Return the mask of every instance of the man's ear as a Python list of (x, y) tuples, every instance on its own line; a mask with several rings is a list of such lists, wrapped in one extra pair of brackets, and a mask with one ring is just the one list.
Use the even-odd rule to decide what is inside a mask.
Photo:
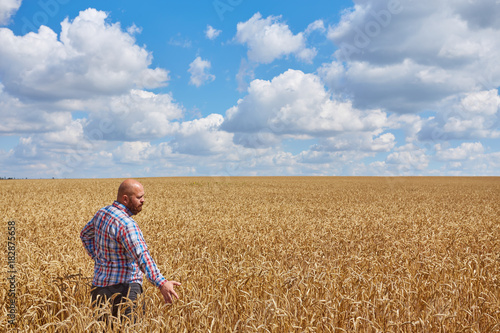
[(123, 202), (126, 207), (129, 201), (129, 197), (128, 196), (124, 194), (122, 197), (122, 202)]

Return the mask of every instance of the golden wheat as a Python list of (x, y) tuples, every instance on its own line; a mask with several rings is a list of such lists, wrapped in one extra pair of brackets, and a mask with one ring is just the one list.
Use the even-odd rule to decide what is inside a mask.
[[(142, 212), (135, 218), (141, 227), (153, 257), (166, 277), (183, 283), (177, 289), (180, 299), (172, 305), (165, 305), (158, 290), (145, 280), (143, 297), (147, 304), (147, 312), (137, 324), (125, 323), (116, 330), (135, 332), (500, 332), (500, 178), (440, 178), (268, 177), (218, 178), (140, 178), (146, 190), (146, 202)], [(114, 200), (120, 179), (97, 180), (0, 180), (0, 197), (3, 204), (1, 242), (6, 249), (7, 221), (16, 221), (16, 289), (17, 315), (15, 328), (7, 323), (8, 281), (2, 277), (0, 295), (5, 304), (0, 307), (0, 331), (11, 329), (28, 332), (106, 331), (104, 323), (96, 321), (90, 305), (89, 288), (94, 264), (84, 251), (78, 233), (96, 211)], [(7, 251), (1, 257), (3, 276), (7, 273)]]

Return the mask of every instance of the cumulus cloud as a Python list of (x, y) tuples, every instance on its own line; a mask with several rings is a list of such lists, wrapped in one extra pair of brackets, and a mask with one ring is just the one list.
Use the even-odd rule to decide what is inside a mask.
[[(144, 48), (137, 46), (131, 35), (140, 31), (134, 24), (127, 33), (122, 31), (118, 23), (109, 23), (106, 13), (88, 8), (73, 20), (66, 19), (62, 22), (60, 36), (47, 27), (41, 26), (38, 32), (29, 33), (24, 36), (16, 36), (10, 29), (0, 29), (0, 38), (2, 45), (0, 52), (0, 115), (1, 119), (0, 134), (21, 136), (18, 145), (3, 155), (2, 169), (9, 170), (9, 165), (19, 165), (19, 170), (41, 176), (68, 175), (79, 175), (78, 170), (91, 170), (100, 166), (106, 168), (121, 161), (122, 157), (113, 160), (111, 150), (121, 140), (131, 142), (151, 140), (174, 134), (179, 125), (177, 121), (183, 117), (184, 108), (175, 102), (171, 94), (157, 94), (133, 87), (158, 87), (164, 85), (169, 73), (162, 69), (150, 69), (151, 55)], [(81, 112), (83, 119), (72, 119), (75, 111)], [(35, 174), (30, 168), (35, 164), (38, 168)], [(30, 160), (30, 164), (25, 166), (26, 160)]]
[(318, 71), (331, 90), (351, 96), (355, 106), (362, 108), (382, 108), (388, 111), (400, 113), (415, 113), (436, 105), (444, 98), (470, 89), (474, 84), (469, 78), (470, 74), (463, 73), (465, 77), (461, 74), (455, 75), (439, 68), (416, 64), (409, 58), (400, 63), (382, 66), (375, 66), (367, 62), (351, 62), (348, 67), (344, 67), (335, 62), (323, 65)]
[(74, 147), (79, 146), (80, 148), (84, 148), (89, 147), (90, 141), (84, 139), (83, 126), (84, 120), (73, 120), (64, 128), (58, 131), (53, 131), (41, 134), (38, 138), (44, 145), (51, 146), (53, 149), (56, 145), (65, 149), (69, 147)]
[(154, 145), (149, 141), (136, 141), (124, 142), (113, 151), (113, 155), (116, 160), (121, 162), (128, 163), (141, 164), (155, 160), (169, 158), (186, 159), (180, 155), (203, 156), (209, 156), (238, 150), (232, 142), (232, 134), (219, 130), (224, 118), (218, 114), (212, 114), (203, 118), (177, 123), (172, 129), (170, 135), (173, 138), (169, 141)]
[(176, 133), (174, 138), (171, 143), (170, 143), (174, 152), (185, 154), (198, 155), (210, 155), (230, 152), (234, 146), (232, 142), (232, 134), (218, 130), (223, 122), (223, 117), (218, 114), (212, 114), (204, 118), (183, 122)]
[(154, 153), (150, 142), (135, 141), (133, 142), (125, 142), (123, 143), (113, 151), (113, 158), (121, 163), (134, 163), (141, 164), (147, 162)]
[[(281, 16), (263, 17), (258, 13), (247, 21), (238, 23), (234, 41), (247, 47), (247, 57), (242, 59), (237, 79), (242, 96), (224, 115), (214, 114), (183, 122), (184, 107), (170, 94), (146, 89), (164, 86), (169, 79), (167, 70), (150, 68), (153, 55), (135, 42), (134, 35), (142, 31), (134, 24), (123, 30), (119, 23), (112, 23), (106, 13), (92, 9), (82, 11), (76, 18), (63, 20), (60, 34), (45, 26), (23, 36), (17, 36), (9, 29), (0, 27), (0, 134), (21, 137), (16, 147), (5, 145), (0, 150), (0, 169), (15, 176), (118, 177), (136, 173), (156, 176), (167, 175), (352, 175), (363, 174), (384, 175), (467, 174), (498, 175), (500, 156), (495, 139), (499, 138), (500, 32), (499, 5), (496, 0), (472, 1), (468, 0), (422, 1), (398, 0), (355, 0), (353, 7), (343, 12), (339, 23), (328, 26), (320, 19), (309, 24), (305, 30), (294, 34)], [(318, 34), (324, 34), (338, 49), (330, 60), (311, 73), (291, 68), (272, 78), (260, 66), (291, 57), (307, 63), (315, 60), (318, 51), (311, 43)], [(189, 66), (190, 84), (199, 87), (215, 79), (209, 61), (198, 57)], [(0, 19), (6, 24), (20, 2), (4, 1), (0, 7)], [(172, 45), (192, 47), (190, 39), (178, 34), (169, 40)], [(207, 24), (204, 37), (214, 41), (222, 32)], [(322, 44), (321, 59), (328, 59)]]
[(11, 17), (16, 13), (19, 8), (21, 4), (22, 0), (3, 0), (0, 4), (0, 25), (6, 25), (8, 24)]
[(479, 142), (470, 143), (468, 142), (464, 142), (459, 146), (455, 148), (450, 148), (446, 149), (440, 144), (436, 144), (436, 157), (441, 160), (448, 161), (458, 161), (465, 160), (473, 158), (478, 155), (484, 153), (484, 149), (483, 145)]
[[(0, 134), (20, 136), (19, 143), (7, 152), (2, 152), (2, 169), (15, 173), (20, 172), (37, 176), (94, 176), (113, 165), (118, 169), (117, 165), (123, 158), (113, 158), (112, 151), (118, 140), (132, 142), (155, 139), (175, 133), (179, 121), (183, 116), (183, 107), (176, 103), (170, 94), (157, 94), (136, 88), (151, 88), (163, 86), (168, 78), (168, 72), (162, 69), (150, 69), (152, 56), (145, 48), (137, 46), (132, 35), (141, 31), (134, 25), (128, 28), (128, 33), (121, 30), (119, 23), (110, 23), (106, 13), (92, 9), (81, 12), (74, 20), (66, 19), (62, 22), (60, 36), (46, 26), (41, 26), (38, 30), (19, 37), (7, 28), (0, 28), (0, 102)], [(79, 112), (77, 118), (83, 119), (73, 119), (75, 110)]]
[(363, 133), (363, 132), (358, 133), (347, 133), (332, 137), (322, 139), (320, 144), (314, 146), (310, 149), (317, 151), (352, 151), (375, 152), (387, 152), (392, 150), (396, 144), (395, 136), (391, 133), (386, 133), (378, 135), (372, 132)]
[(491, 116), (497, 114), (500, 108), (500, 97), (497, 90), (490, 90), (488, 91), (484, 91), (468, 93), (463, 97), (460, 103), (461, 107), (465, 110), (470, 113), (479, 114), (487, 116)]
[(85, 103), (86, 110), (90, 113), (89, 117), (89, 121), (85, 128), (87, 135), (93, 138), (103, 140), (124, 140), (128, 141), (149, 140), (158, 138), (170, 135), (177, 130), (178, 123), (173, 121), (182, 118), (183, 112), (183, 108), (175, 102), (170, 94), (157, 94), (141, 90), (131, 90), (129, 93), (113, 97), (97, 99)]
[(308, 26), (304, 32), (305, 35), (308, 35), (315, 31), (324, 32), (326, 31), (325, 26), (323, 20), (317, 20), (308, 25)]
[(236, 75), (236, 80), (238, 84), (238, 88), (236, 89), (240, 92), (245, 92), (248, 88), (248, 84), (247, 80), (253, 80), (255, 77), (255, 72), (256, 64), (254, 63), (250, 63), (247, 59), (243, 58), (242, 57), (238, 73)]
[(435, 145), (436, 154), (435, 159), (443, 164), (442, 170), (443, 174), (462, 175), (468, 175), (472, 176), (483, 175), (487, 175), (498, 176), (498, 172), (500, 165), (500, 152), (488, 152), (489, 148), (484, 147), (481, 142), (462, 142), (461, 144), (455, 147), (451, 147), (448, 143), (438, 144)]
[(500, 131), (498, 130), (500, 123), (500, 97), (497, 89), (492, 89), (494, 90), (465, 93), (443, 101), (442, 111), (436, 117), (432, 117), (426, 120), (418, 134), (419, 140), (432, 140), (437, 141), (455, 139), (472, 139), (495, 138), (500, 137)]
[(209, 73), (211, 65), (210, 61), (201, 59), (202, 58), (198, 56), (189, 66), (188, 72), (191, 74), (190, 80), (190, 84), (195, 85), (197, 88), (204, 84), (215, 80), (215, 75)]
[(133, 24), (127, 28), (127, 31), (129, 35), (139, 34), (142, 33), (142, 27), (138, 27), (134, 24)]
[(152, 60), (151, 54), (135, 44), (134, 38), (129, 34), (122, 31), (118, 23), (107, 23), (107, 13), (93, 9), (84, 10), (73, 20), (65, 19), (61, 24), (61, 32), (59, 40), (56, 32), (42, 25), (37, 33), (32, 32), (22, 36), (16, 36), (10, 29), (0, 29), (0, 74), (7, 93), (23, 99), (44, 100), (53, 100), (83, 98), (102, 95), (112, 95), (125, 92), (135, 87), (153, 88), (163, 86), (168, 79), (168, 72), (160, 68), (152, 69), (148, 68)]
[(29, 134), (20, 138), (18, 144), (6, 155), (3, 167), (7, 170), (11, 169), (10, 165), (14, 165), (20, 170), (44, 177), (51, 176), (59, 176), (80, 170), (93, 164), (101, 164), (106, 153), (102, 150), (106, 144), (98, 141), (90, 140), (85, 136), (83, 127), (86, 120), (79, 119), (70, 121), (66, 126), (60, 129), (48, 132)]
[(413, 144), (408, 144), (397, 148), (387, 156), (385, 162), (379, 162), (372, 165), (375, 167), (381, 167), (391, 174), (394, 175), (407, 175), (421, 172), (426, 169), (430, 162), (430, 158), (426, 153), (426, 149), (422, 147), (419, 147)]
[[(496, 59), (500, 53), (500, 45), (498, 19), (497, 13), (500, 6), (495, 0), (480, 1), (419, 1), (399, 0), (397, 1), (355, 1), (355, 6), (344, 13), (339, 23), (328, 27), (328, 38), (340, 48), (335, 52), (336, 60), (330, 64), (325, 64), (320, 72), (331, 89), (338, 90), (353, 97), (353, 102), (356, 107), (380, 108), (401, 113), (416, 112), (437, 107), (441, 100), (457, 94), (480, 90), (496, 88), (500, 83), (500, 68)], [(481, 21), (482, 14), (487, 19)]]
[(213, 40), (217, 38), (220, 34), (223, 31), (219, 30), (218, 30), (209, 25), (207, 25), (207, 29), (205, 31), (205, 35), (208, 39)]
[(46, 105), (39, 103), (25, 103), (3, 91), (3, 86), (0, 82), (0, 134), (7, 135), (15, 135), (31, 133), (55, 131), (62, 129), (71, 121), (71, 113), (66, 110), (55, 108), (51, 105)]
[(237, 105), (227, 110), (225, 120), (222, 126), (225, 131), (246, 133), (269, 132), (281, 135), (306, 135), (327, 137), (347, 131), (369, 131), (385, 127), (387, 120), (386, 114), (378, 110), (363, 110), (355, 109), (349, 101), (341, 101), (334, 99), (325, 89), (319, 77), (313, 74), (306, 74), (298, 70), (289, 70), (269, 81), (265, 80), (253, 80), (248, 89), (248, 95), (238, 101)]
[[(261, 13), (256, 13), (248, 21), (238, 23), (237, 28), (236, 41), (240, 43), (248, 45), (248, 59), (258, 63), (267, 64), (277, 59), (293, 54), (299, 59), (306, 62), (311, 62), (316, 55), (317, 51), (313, 48), (307, 48), (305, 38), (303, 33), (293, 34), (285, 23), (281, 22), (281, 17), (271, 16), (263, 19)], [(312, 28), (318, 29), (314, 25)]]

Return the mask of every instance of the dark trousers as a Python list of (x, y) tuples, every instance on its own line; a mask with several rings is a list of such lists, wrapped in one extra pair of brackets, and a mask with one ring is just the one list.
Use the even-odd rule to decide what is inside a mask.
[[(136, 321), (136, 316), (131, 314), (136, 314), (137, 306), (137, 302), (136, 302), (138, 295), (142, 293), (142, 286), (138, 283), (122, 283), (103, 287), (92, 286), (91, 295), (92, 304), (96, 307), (101, 307), (109, 302), (111, 303), (112, 309), (111, 313), (113, 317), (117, 317), (120, 312), (120, 317), (124, 315), (134, 322)], [(108, 321), (109, 319), (106, 314), (98, 319)], [(134, 303), (133, 305), (127, 304), (128, 300), (124, 299), (125, 297)], [(142, 309), (144, 312), (144, 303)]]

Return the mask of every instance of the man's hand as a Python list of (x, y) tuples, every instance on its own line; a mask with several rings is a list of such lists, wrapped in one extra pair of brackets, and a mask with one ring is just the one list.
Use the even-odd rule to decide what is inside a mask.
[(181, 283), (174, 281), (166, 281), (162, 286), (160, 290), (160, 291), (164, 298), (166, 304), (167, 303), (172, 303), (173, 299), (173, 295), (177, 300), (179, 298), (177, 294), (174, 290), (174, 286), (179, 286), (182, 284)]

